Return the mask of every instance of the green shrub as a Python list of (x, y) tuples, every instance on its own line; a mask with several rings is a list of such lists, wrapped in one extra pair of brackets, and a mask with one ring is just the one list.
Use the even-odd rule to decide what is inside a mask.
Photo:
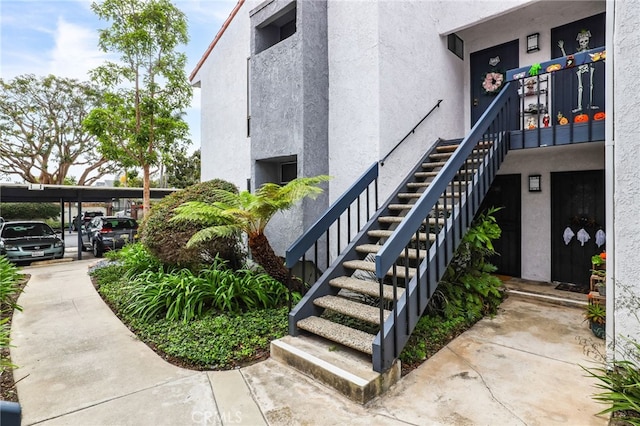
[(236, 268), (240, 266), (242, 258), (238, 238), (215, 238), (209, 241), (202, 242), (190, 248), (186, 248), (186, 244), (190, 239), (201, 227), (192, 223), (180, 223), (170, 220), (174, 215), (174, 209), (186, 202), (193, 201), (199, 201), (210, 203), (218, 201), (212, 191), (221, 189), (229, 191), (237, 192), (237, 188), (232, 184), (223, 180), (216, 179), (197, 184), (173, 193), (154, 205), (142, 224), (139, 233), (141, 241), (159, 259), (165, 264), (197, 270), (201, 265), (211, 263), (217, 255), (227, 261), (232, 268)]
[(594, 395), (594, 399), (610, 406), (597, 414), (604, 414), (613, 413), (616, 420), (620, 420), (632, 425), (640, 426), (640, 342), (630, 341), (624, 360), (616, 360), (609, 366), (604, 366), (600, 368), (585, 369), (590, 376), (598, 380), (595, 386), (603, 391)]
[[(0, 349), (6, 349), (10, 347), (10, 316), (7, 316), (15, 309), (22, 310), (21, 306), (16, 303), (17, 297), (20, 290), (19, 282), (23, 277), (18, 271), (17, 267), (3, 256), (0, 256), (0, 310), (5, 316), (0, 322)], [(4, 356), (0, 351), (0, 375), (8, 369), (17, 367), (10, 362), (10, 358)]]
[(502, 284), (499, 278), (491, 274), (497, 269), (492, 264), (488, 263), (486, 259), (495, 253), (492, 241), (500, 237), (501, 231), (493, 215), (498, 209), (492, 208), (477, 217), (463, 239), (437, 288), (435, 296), (429, 304), (429, 312), (439, 312), (449, 319), (463, 316), (469, 321), (474, 321), (485, 315), (494, 314), (502, 300)]
[[(115, 261), (104, 261), (91, 269), (90, 274), (94, 277), (99, 293), (129, 328), (133, 330), (139, 338), (166, 355), (179, 358), (184, 362), (200, 367), (220, 369), (233, 367), (253, 362), (268, 355), (270, 341), (286, 335), (288, 328), (288, 307), (282, 307), (275, 309), (258, 309), (237, 313), (225, 313), (204, 307), (202, 317), (185, 322), (179, 314), (177, 320), (162, 318), (155, 318), (151, 321), (132, 315), (131, 300), (132, 292), (135, 288), (125, 276), (133, 268), (131, 260), (137, 252), (139, 263), (146, 263), (144, 251), (133, 246), (126, 248), (135, 251), (131, 257), (122, 256)], [(285, 295), (280, 304), (286, 302), (286, 290), (278, 286), (274, 292), (270, 285), (276, 286), (280, 283), (263, 282), (264, 292)], [(154, 269), (146, 275), (149, 280), (155, 280), (171, 273), (162, 273), (161, 269)], [(198, 279), (213, 281), (212, 275), (216, 274), (212, 267), (196, 276)], [(254, 275), (241, 272), (245, 283)], [(151, 282), (140, 282), (140, 290)], [(233, 271), (225, 271), (223, 276), (227, 277)], [(183, 276), (194, 275), (189, 272), (182, 272)], [(257, 281), (268, 280), (259, 275)], [(124, 250), (119, 253), (127, 254)], [(191, 307), (195, 303), (191, 300)]]
[(6, 221), (13, 220), (24, 220), (47, 219), (59, 217), (61, 212), (59, 204), (51, 203), (0, 203), (0, 214)]
[(421, 317), (400, 356), (402, 363), (408, 365), (419, 363), (432, 356), (455, 337), (467, 329), (472, 323), (467, 321), (463, 316), (447, 319), (437, 315)]
[[(226, 268), (223, 260), (216, 258), (213, 264), (196, 275), (189, 269), (174, 270), (168, 273), (158, 269), (145, 271), (135, 276), (128, 287), (129, 297), (125, 310), (126, 314), (144, 321), (150, 321), (162, 316), (169, 320), (187, 322), (195, 318), (199, 318), (211, 309), (223, 312), (237, 313), (246, 310), (277, 307), (287, 302), (288, 291), (285, 286), (266, 274), (260, 274), (245, 270), (234, 271)], [(129, 270), (124, 266), (127, 275)]]
[(288, 330), (288, 308), (284, 307), (276, 309), (264, 309), (235, 314), (210, 313), (202, 318), (185, 323), (163, 319), (153, 323), (143, 323), (135, 320), (132, 325), (138, 335), (142, 340), (150, 343), (159, 350), (168, 355), (179, 358), (197, 366), (212, 369), (229, 369), (261, 359), (268, 355), (270, 342), (286, 335)]
[(16, 293), (19, 291), (19, 282), (22, 277), (17, 267), (4, 256), (0, 256), (0, 312), (9, 312), (15, 309), (21, 310), (22, 308), (16, 303), (15, 298)]
[(123, 278), (129, 279), (147, 271), (154, 271), (163, 270), (164, 266), (162, 262), (144, 245), (140, 243), (126, 244), (120, 251), (110, 251), (105, 254), (106, 259), (118, 262), (123, 267)]

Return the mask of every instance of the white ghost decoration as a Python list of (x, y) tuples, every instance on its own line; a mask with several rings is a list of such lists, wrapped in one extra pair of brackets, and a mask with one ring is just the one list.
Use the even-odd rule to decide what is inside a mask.
[(577, 234), (577, 240), (581, 242), (581, 246), (585, 246), (583, 245), (591, 239), (591, 238), (588, 233), (584, 228), (583, 228), (579, 230)]
[(596, 233), (595, 237), (596, 241), (596, 244), (599, 248), (604, 245), (606, 241), (606, 237), (605, 232), (601, 229), (599, 229)]
[(563, 238), (566, 246), (567, 245), (569, 244), (571, 240), (575, 235), (571, 228), (568, 225), (564, 231), (563, 236)]

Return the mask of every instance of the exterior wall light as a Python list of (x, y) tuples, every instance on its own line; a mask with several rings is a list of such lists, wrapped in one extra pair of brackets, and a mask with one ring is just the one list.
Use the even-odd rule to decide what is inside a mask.
[(529, 192), (540, 192), (541, 190), (541, 175), (529, 175)]
[(535, 33), (527, 36), (527, 53), (531, 53), (540, 50), (539, 43), (539, 33)]

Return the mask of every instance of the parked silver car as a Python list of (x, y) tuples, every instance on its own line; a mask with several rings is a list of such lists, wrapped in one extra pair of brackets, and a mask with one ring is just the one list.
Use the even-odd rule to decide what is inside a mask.
[(16, 262), (63, 258), (65, 249), (63, 240), (57, 235), (50, 226), (43, 222), (33, 221), (17, 221), (13, 222), (5, 222), (0, 224), (0, 255), (6, 256), (8, 260)]

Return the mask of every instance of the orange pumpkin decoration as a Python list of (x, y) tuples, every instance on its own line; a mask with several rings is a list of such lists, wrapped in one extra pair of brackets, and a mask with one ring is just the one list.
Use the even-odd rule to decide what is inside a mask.
[(574, 123), (581, 123), (588, 122), (589, 120), (589, 116), (586, 114), (580, 114), (574, 117)]
[(565, 125), (568, 124), (568, 119), (566, 117), (562, 117), (559, 121), (560, 126), (561, 125)]
[(604, 120), (606, 117), (606, 116), (605, 112), (598, 112), (594, 115), (593, 119), (596, 121)]

